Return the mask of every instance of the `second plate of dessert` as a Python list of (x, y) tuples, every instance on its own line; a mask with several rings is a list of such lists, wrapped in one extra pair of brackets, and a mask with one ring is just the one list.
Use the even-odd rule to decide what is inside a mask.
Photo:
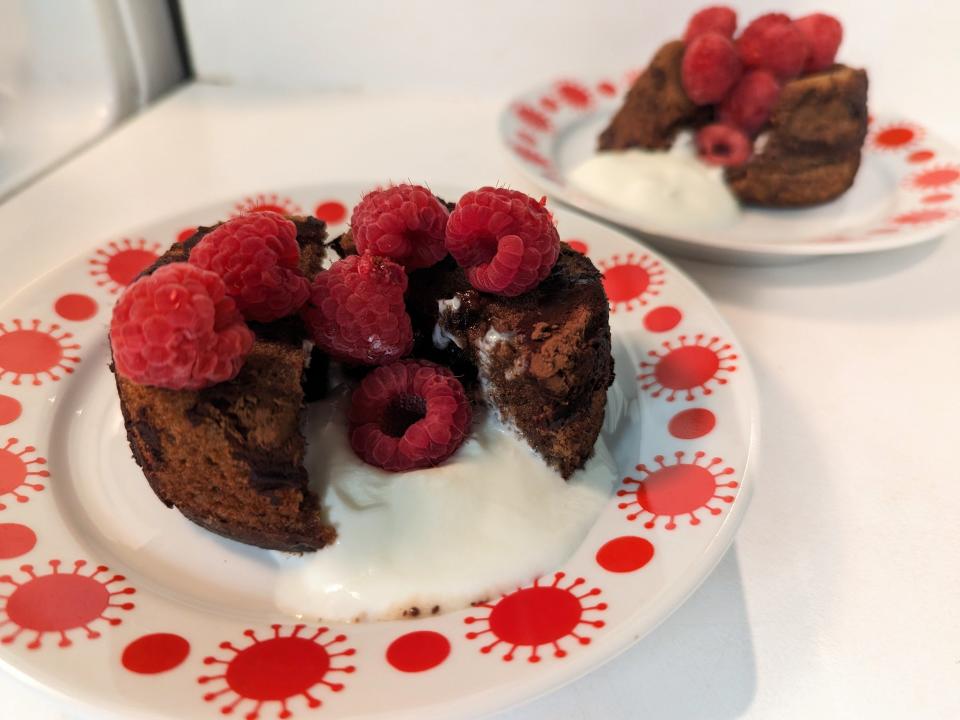
[[(104, 240), (45, 274), (0, 307), (0, 663), (29, 683), (85, 705), (91, 712), (126, 717), (448, 718), (491, 713), (569, 682), (629, 647), (675, 610), (723, 557), (747, 508), (757, 429), (755, 389), (744, 350), (711, 303), (669, 260), (605, 226), (563, 208), (552, 208), (562, 242), (552, 271), (515, 296), (478, 295), (448, 258), (425, 270), (411, 268), (406, 300), (418, 340), (452, 355), (437, 358), (468, 385), (457, 361), (472, 363), (487, 403), (473, 402), (473, 422), (453, 410), (463, 399), (435, 366), (419, 387), (416, 374), (378, 376), (400, 366), (391, 362), (365, 375), (321, 367), (286, 321), (261, 321), (282, 311), (251, 296), (239, 301), (256, 340), (219, 349), (222, 357), (247, 354), (233, 378), (215, 363), (193, 369), (210, 381), (198, 392), (175, 378), (172, 390), (140, 382), (143, 367), (125, 357), (114, 365), (122, 377), (119, 399), (107, 328), (138, 346), (166, 337), (168, 323), (195, 323), (169, 305), (188, 288), (197, 305), (212, 288), (209, 275), (223, 269), (212, 255), (249, 230), (299, 243), (300, 270), (314, 277), (312, 301), (320, 312), (317, 277), (351, 290), (337, 302), (356, 315), (342, 325), (377, 320), (350, 297), (362, 291), (351, 274), (365, 271), (346, 242), (332, 243), (346, 229), (349, 211), (374, 184), (327, 184), (253, 195), (185, 211)], [(422, 413), (446, 409), (465, 432), (461, 446), (436, 466), (407, 470), (403, 457), (364, 441), (360, 404), (376, 401), (388, 384), (411, 383), (413, 402), (399, 402), (391, 418), (408, 429)], [(540, 432), (526, 415), (547, 410), (579, 384), (580, 367), (592, 368), (590, 397)], [(130, 286), (142, 288), (158, 313), (112, 317), (114, 305)], [(243, 317), (217, 304), (217, 332), (245, 338)], [(600, 435), (591, 449), (581, 447), (587, 431), (564, 436), (565, 417)], [(391, 270), (382, 280), (402, 297), (403, 275)], [(304, 406), (324, 390), (310, 386), (310, 378), (328, 378), (327, 398)], [(369, 297), (379, 318), (392, 302), (383, 293)], [(456, 236), (465, 237), (477, 224), (463, 211)], [(437, 424), (426, 429), (435, 445), (451, 435)], [(446, 200), (463, 200), (461, 189), (434, 188)], [(213, 271), (188, 270), (182, 260), (205, 262)], [(549, 218), (533, 199), (510, 198)], [(239, 215), (250, 222), (209, 226)], [(514, 418), (518, 437), (496, 414)], [(263, 547), (309, 550), (300, 556)], [(383, 204), (380, 228), (394, 205)], [(359, 456), (401, 471), (387, 472)]]
[[(913, 119), (899, 115), (874, 114), (867, 100), (867, 75), (851, 57), (850, 66), (833, 63), (833, 54), (781, 78), (764, 67), (763, 42), (778, 48), (803, 35), (795, 26), (821, 31), (824, 15), (792, 22), (784, 15), (770, 14), (757, 19), (734, 38), (735, 16), (703, 38), (695, 16), (684, 39), (664, 43), (644, 71), (621, 72), (599, 77), (563, 77), (517, 96), (504, 108), (500, 120), (501, 139), (510, 154), (532, 181), (563, 202), (637, 233), (667, 251), (700, 258), (749, 263), (775, 263), (816, 256), (874, 252), (937, 239), (960, 221), (960, 152)], [(699, 85), (694, 70), (725, 59), (732, 63), (726, 91)], [(707, 60), (684, 64), (688, 53), (701, 53)], [(779, 54), (767, 63), (780, 72), (785, 61)], [(726, 82), (712, 73), (708, 82)], [(695, 104), (687, 94), (702, 95)]]

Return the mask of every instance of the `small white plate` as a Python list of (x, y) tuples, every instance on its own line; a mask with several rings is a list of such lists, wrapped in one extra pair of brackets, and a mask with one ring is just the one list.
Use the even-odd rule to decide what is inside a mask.
[(872, 117), (860, 167), (854, 186), (836, 201), (812, 208), (790, 210), (745, 208), (735, 223), (718, 229), (700, 230), (655, 225), (647, 219), (615, 207), (578, 189), (569, 180), (569, 172), (596, 152), (596, 139), (619, 106), (636, 73), (628, 73), (624, 78), (564, 79), (538, 87), (514, 98), (502, 111), (499, 124), (501, 141), (528, 177), (556, 198), (590, 214), (642, 234), (645, 239), (666, 251), (711, 260), (762, 264), (782, 262), (817, 256), (873, 252), (920, 243), (941, 236), (960, 221), (960, 152), (913, 121), (891, 117)]
[[(346, 624), (286, 615), (277, 604), (277, 555), (226, 540), (200, 529), (157, 500), (130, 454), (111, 372), (106, 332), (112, 304), (125, 285), (177, 238), (233, 213), (268, 207), (291, 213), (316, 213), (340, 233), (348, 209), (372, 183), (305, 187), (197, 208), (120, 235), (46, 273), (0, 309), (0, 665), (31, 683), (86, 707), (94, 716), (212, 719), (225, 714), (248, 718), (445, 718), (482, 715), (534, 697), (590, 671), (637, 641), (680, 605), (722, 557), (743, 517), (752, 485), (748, 471), (756, 441), (756, 397), (744, 351), (709, 300), (673, 264), (611, 229), (565, 209), (555, 211), (562, 237), (589, 254), (603, 271), (610, 300), (618, 379), (629, 415), (610, 442), (624, 479), (570, 560), (514, 592), (466, 610), (402, 621)], [(452, 200), (460, 193), (437, 189)]]

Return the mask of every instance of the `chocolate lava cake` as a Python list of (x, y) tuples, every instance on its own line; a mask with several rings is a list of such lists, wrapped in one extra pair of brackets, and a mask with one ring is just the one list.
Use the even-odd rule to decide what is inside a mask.
[[(326, 521), (305, 469), (304, 404), (319, 397), (326, 383), (328, 358), (306, 342), (310, 334), (297, 316), (269, 323), (249, 323), (256, 340), (237, 377), (199, 390), (173, 390), (139, 384), (115, 374), (131, 451), (158, 497), (200, 526), (229, 538), (264, 548), (298, 552), (316, 550), (334, 541), (337, 532)], [(561, 243), (559, 257), (549, 274), (537, 287), (516, 297), (503, 297), (474, 290), (462, 269), (449, 256), (431, 267), (410, 272), (406, 302), (416, 340), (413, 355), (449, 366), (468, 386), (474, 384), (481, 402), (490, 406), (556, 471), (567, 479), (589, 459), (603, 424), (607, 389), (614, 380), (608, 305), (599, 271), (588, 258)], [(355, 252), (350, 232), (328, 243), (324, 224), (314, 219), (291, 218), (297, 227), (301, 272), (309, 278), (322, 271), (327, 255), (345, 256)], [(174, 244), (144, 275), (166, 264), (188, 260), (191, 249), (214, 227), (202, 228), (185, 242)], [(348, 377), (360, 377), (369, 369), (345, 367)]]
[[(761, 131), (753, 157), (744, 164), (726, 169), (725, 176), (732, 193), (746, 204), (776, 207), (804, 206), (822, 203), (836, 198), (851, 187), (858, 169), (867, 127), (867, 76), (866, 71), (836, 64), (828, 69), (790, 80), (783, 85), (766, 127)], [(695, 105), (686, 94), (680, 77), (685, 45), (678, 39), (662, 46), (628, 92), (623, 104), (597, 140), (600, 151), (633, 149), (664, 150), (671, 147), (680, 130), (695, 130), (714, 121), (713, 107)]]
[[(290, 551), (316, 550), (334, 541), (336, 531), (324, 521), (317, 496), (309, 490), (307, 473), (303, 465), (305, 441), (302, 429), (305, 392), (324, 382), (325, 358), (306, 349), (307, 332), (298, 318), (291, 318), (265, 324), (250, 324), (257, 338), (237, 378), (196, 391), (174, 390), (137, 384), (116, 373), (116, 379), (125, 425), (133, 454), (158, 498), (204, 528), (236, 540), (266, 548)], [(297, 226), (297, 241), (301, 248), (301, 270), (310, 278), (320, 271), (329, 251), (324, 223), (312, 218), (291, 218)], [(149, 274), (164, 264), (187, 260), (190, 250), (214, 227), (202, 228), (184, 243), (176, 243), (143, 274)]]

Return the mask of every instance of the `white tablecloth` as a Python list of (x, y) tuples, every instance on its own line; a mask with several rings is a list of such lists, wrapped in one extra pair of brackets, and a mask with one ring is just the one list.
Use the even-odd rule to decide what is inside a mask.
[[(960, 233), (939, 241), (901, 251), (767, 268), (720, 266), (680, 260), (680, 265), (706, 290), (735, 329), (756, 370), (762, 413), (762, 440), (753, 504), (731, 551), (696, 594), (655, 632), (610, 664), (552, 695), (501, 716), (513, 720), (568, 718), (847, 718), (960, 717), (960, 478)], [(494, 96), (300, 95), (195, 85), (173, 95), (0, 206), (0, 297), (6, 297), (44, 270), (130, 227), (207, 201), (295, 184), (336, 180), (407, 179), (472, 186), (500, 182), (529, 190), (497, 145), (495, 119), (501, 101)], [(80, 717), (0, 673), (2, 717), (47, 719)]]

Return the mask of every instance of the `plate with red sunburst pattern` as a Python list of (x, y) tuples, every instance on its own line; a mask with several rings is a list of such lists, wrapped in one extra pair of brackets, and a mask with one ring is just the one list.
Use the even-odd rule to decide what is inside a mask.
[(960, 151), (918, 123), (896, 116), (871, 116), (858, 175), (851, 189), (832, 202), (804, 209), (741, 208), (736, 215), (709, 226), (694, 226), (681, 217), (672, 222), (626, 210), (577, 186), (570, 176), (573, 170), (596, 153), (597, 138), (617, 109), (637, 74), (635, 70), (619, 77), (584, 79), (564, 78), (517, 95), (504, 108), (500, 117), (500, 137), (509, 155), (531, 180), (555, 198), (592, 215), (630, 230), (667, 252), (704, 259), (751, 264), (770, 264), (820, 256), (872, 252), (908, 246), (941, 237), (960, 223)]
[(301, 187), (214, 203), (92, 243), (88, 251), (43, 275), (0, 307), (0, 665), (29, 683), (101, 716), (209, 719), (232, 713), (247, 718), (444, 718), (482, 715), (536, 697), (596, 668), (634, 643), (664, 619), (706, 578), (730, 544), (747, 508), (757, 431), (756, 397), (745, 351), (706, 296), (670, 261), (614, 230), (562, 207), (554, 210), (561, 238), (598, 265), (608, 297), (619, 391), (608, 412), (624, 419), (609, 443), (619, 479), (578, 548), (562, 564), (465, 609), (401, 620), (343, 623), (290, 613), (277, 604), (278, 556), (209, 534), (158, 502), (130, 455), (109, 362), (106, 332), (113, 303), (134, 277), (172, 243), (223, 217), (265, 209), (315, 214), (339, 234), (366, 185), (350, 183)]

